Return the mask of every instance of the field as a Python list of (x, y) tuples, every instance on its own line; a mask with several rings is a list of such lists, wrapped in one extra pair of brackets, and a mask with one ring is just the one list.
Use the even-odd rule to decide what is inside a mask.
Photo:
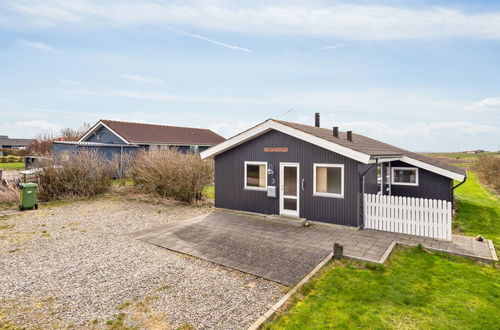
[(21, 162), (17, 162), (19, 163), (0, 163), (0, 170), (24, 170), (25, 168), (25, 164)]
[(500, 152), (484, 152), (475, 154), (471, 154), (463, 152), (454, 152), (448, 153), (445, 152), (441, 153), (423, 153), (424, 155), (436, 158), (442, 161), (455, 166), (464, 168), (468, 170), (473, 169), (475, 163), (479, 157), (489, 155), (500, 157)]
[[(500, 305), (500, 270), (498, 265), (487, 265), (463, 258), (431, 252), (418, 248), (400, 248), (391, 256), (385, 266), (375, 266), (347, 260), (332, 263), (303, 288), (294, 298), (288, 310), (280, 314), (267, 328), (274, 329), (362, 328), (443, 328), (474, 328), (497, 329), (500, 322), (500, 315), (497, 310)], [(498, 250), (500, 243), (500, 199), (480, 184), (474, 173), (469, 171), (467, 182), (456, 189), (457, 203), (457, 213), (454, 222), (454, 230), (467, 235), (482, 235), (493, 240)]]
[(391, 256), (386, 266), (373, 266), (346, 260), (330, 264), (321, 274), (303, 288), (300, 295), (296, 296), (292, 306), (287, 312), (272, 323), (268, 325), (268, 329), (368, 328), (373, 329), (393, 328), (410, 329), (429, 329), (470, 328), (496, 329), (500, 323), (500, 315), (497, 310), (500, 305), (500, 270), (490, 265), (481, 265), (468, 259), (440, 254), (430, 253), (417, 247), (410, 249), (400, 249)]
[(484, 187), (480, 184), (474, 172), (469, 171), (466, 183), (462, 185), (455, 190), (457, 212), (453, 223), (454, 229), (460, 233), (474, 236), (480, 234), (492, 240), (495, 244), (497, 248), (500, 247), (500, 198)]

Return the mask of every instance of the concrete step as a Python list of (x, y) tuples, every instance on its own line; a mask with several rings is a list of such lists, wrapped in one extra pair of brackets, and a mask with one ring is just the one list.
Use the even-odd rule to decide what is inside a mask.
[(266, 220), (270, 222), (288, 225), (299, 227), (305, 226), (304, 225), (307, 219), (303, 218), (300, 218), (291, 216), (281, 215), (266, 215)]

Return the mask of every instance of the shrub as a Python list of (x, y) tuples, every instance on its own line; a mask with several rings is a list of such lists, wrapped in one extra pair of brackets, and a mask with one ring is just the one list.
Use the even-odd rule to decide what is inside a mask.
[(0, 181), (0, 204), (18, 204), (19, 202), (19, 190), (16, 186), (15, 184), (9, 183), (3, 183), (3, 185)]
[(69, 199), (94, 197), (108, 191), (111, 187), (113, 175), (113, 167), (111, 163), (94, 150), (83, 150), (70, 154), (70, 158), (64, 161), (58, 158), (42, 160), (34, 166), (41, 168), (37, 175), (40, 185), (39, 195), (41, 199), (48, 200)]
[(191, 154), (183, 154), (174, 149), (166, 150), (140, 151), (132, 162), (129, 172), (130, 176), (136, 185), (147, 192), (189, 203), (194, 203), (202, 199), (202, 193), (205, 186), (213, 182), (214, 168), (213, 161), (205, 161), (200, 159), (199, 156)]
[(475, 166), (479, 179), (483, 182), (491, 187), (497, 191), (500, 191), (500, 157), (487, 155), (485, 156), (480, 156)]

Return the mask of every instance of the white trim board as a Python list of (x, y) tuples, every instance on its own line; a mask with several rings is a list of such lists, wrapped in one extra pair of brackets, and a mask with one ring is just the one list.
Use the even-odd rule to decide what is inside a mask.
[[(267, 162), (257, 161), (245, 161), (244, 164), (244, 189), (246, 190), (267, 191), (267, 171), (268, 167)], [(263, 187), (248, 186), (247, 183), (247, 166), (250, 165), (264, 165), (265, 167), (265, 178), (264, 176), (265, 182), (265, 186)]]
[(458, 181), (462, 181), (465, 179), (466, 175), (461, 174), (457, 173), (441, 168), (437, 166), (433, 165), (414, 159), (407, 156), (402, 156), (400, 160), (403, 162), (432, 172)]
[(310, 143), (366, 164), (370, 163), (370, 155), (362, 153), (326, 140), (285, 125), (272, 120), (268, 120), (223, 142), (211, 148), (200, 153), (201, 158), (204, 159), (212, 157), (228, 150), (249, 140), (265, 133), (271, 130), (275, 130), (297, 138)]
[[(280, 215), (287, 215), (299, 217), (300, 215), (300, 192), (301, 188), (300, 183), (300, 163), (292, 162), (280, 162), (280, 172), (279, 176), (280, 180), (279, 185), (280, 190), (279, 193), (279, 199)], [(296, 167), (296, 196), (286, 195), (284, 193), (285, 184), (284, 179), (284, 167)], [(296, 211), (285, 209), (284, 207), (284, 199), (296, 199)]]
[(96, 130), (102, 126), (106, 128), (127, 144), (130, 144), (130, 142), (128, 141), (113, 130), (108, 126), (101, 121), (100, 121), (97, 123), (86, 133), (84, 135), (78, 142), (85, 142), (84, 140), (91, 134), (95, 132)]
[[(394, 185), (414, 186), (419, 186), (419, 168), (417, 167), (391, 167), (391, 184)], [(407, 182), (396, 182), (395, 179), (395, 173), (394, 175), (395, 170), (411, 170), (411, 171), (415, 170), (415, 183)]]
[[(313, 166), (313, 196), (319, 197), (340, 198), (344, 198), (344, 190), (345, 192), (344, 185), (344, 175), (345, 177), (344, 170), (344, 164), (318, 163), (314, 163)], [(341, 168), (341, 193), (339, 194), (335, 193), (321, 192), (317, 192), (317, 180), (317, 168), (320, 167)]]

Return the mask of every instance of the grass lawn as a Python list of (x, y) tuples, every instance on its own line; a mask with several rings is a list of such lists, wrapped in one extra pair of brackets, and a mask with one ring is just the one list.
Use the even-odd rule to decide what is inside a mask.
[(24, 170), (25, 168), (25, 164), (21, 162), (17, 162), (19, 163), (0, 163), (0, 170)]
[(455, 194), (457, 198), (457, 213), (453, 223), (455, 230), (468, 235), (476, 235), (480, 234), (493, 241), (498, 249), (500, 246), (500, 198), (480, 185), (474, 172), (469, 171), (467, 181), (455, 190)]
[(203, 191), (203, 196), (204, 196), (209, 199), (215, 199), (215, 189), (214, 185), (208, 185), (210, 186), (206, 186)]
[[(421, 248), (400, 248), (390, 257), (385, 266), (368, 264), (347, 260), (332, 262), (300, 290), (294, 297), (289, 309), (285, 313), (280, 313), (274, 321), (265, 327), (271, 329), (367, 328), (374, 329), (393, 328), (416, 329), (444, 329), (453, 328), (468, 329), (472, 328), (497, 329), (500, 322), (500, 268), (496, 265), (485, 265), (465, 258), (437, 253), (430, 253)], [(469, 235), (481, 234), (493, 240), (498, 247), (500, 243), (500, 199), (479, 184), (474, 173), (469, 172), (468, 181), (456, 190), (458, 210), (454, 223), (455, 229)]]
[(420, 248), (400, 248), (390, 257), (387, 266), (374, 266), (347, 260), (330, 264), (320, 275), (303, 287), (289, 311), (267, 326), (268, 329), (360, 328), (379, 329), (383, 328), (426, 329), (472, 328), (497, 329), (500, 322), (500, 314), (497, 309), (500, 304), (500, 270), (491, 265), (482, 265), (465, 258), (427, 252)]

